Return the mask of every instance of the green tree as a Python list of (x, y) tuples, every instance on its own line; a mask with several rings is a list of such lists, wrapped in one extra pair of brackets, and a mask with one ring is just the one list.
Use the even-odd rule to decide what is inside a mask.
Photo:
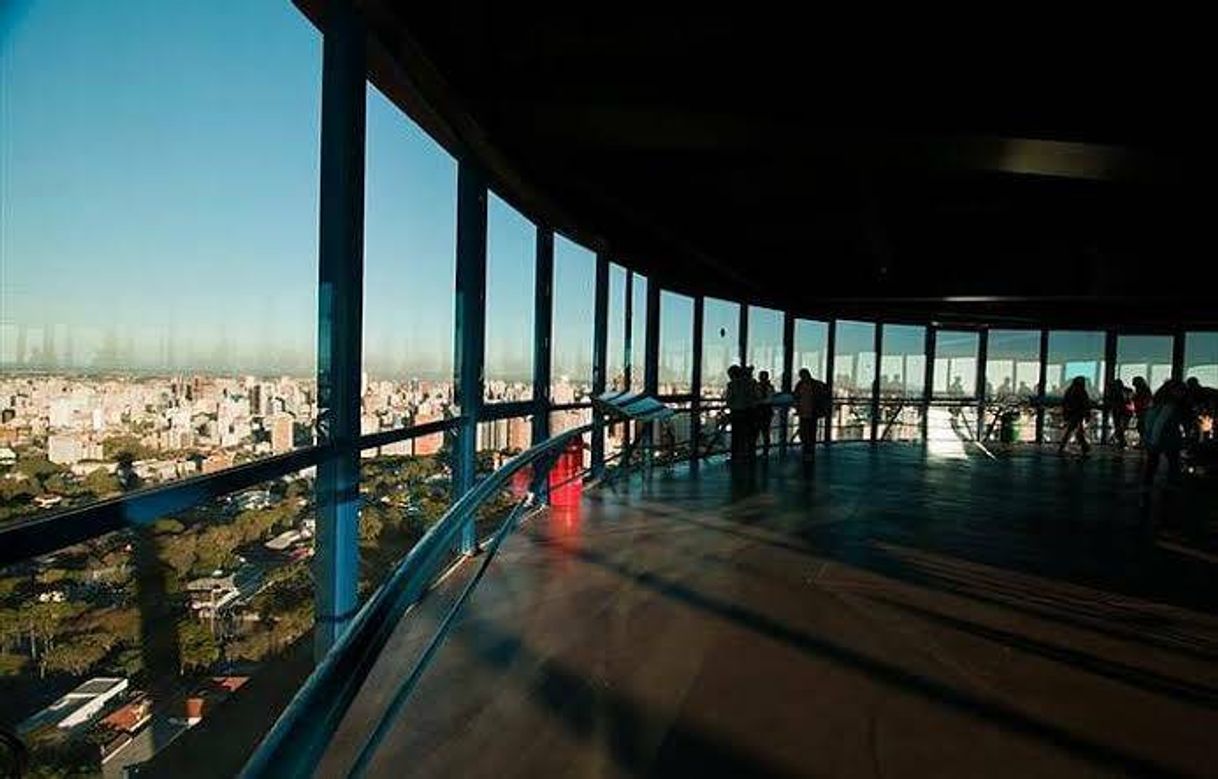
[(41, 482), (53, 475), (65, 472), (67, 469), (50, 461), (41, 455), (35, 455), (19, 458), (14, 467), (15, 471)]
[(99, 498), (105, 497), (116, 494), (121, 491), (119, 483), (116, 477), (104, 468), (95, 468), (82, 480), (82, 488), (87, 492)]
[(103, 453), (106, 460), (113, 461), (118, 460), (120, 455), (125, 454), (136, 460), (150, 459), (156, 455), (155, 451), (143, 444), (138, 437), (128, 435), (109, 437), (103, 441)]
[(207, 625), (191, 618), (187, 618), (178, 623), (178, 638), (180, 657), (180, 672), (184, 674), (189, 670), (206, 670), (220, 658), (220, 648)]
[(106, 656), (118, 638), (101, 633), (84, 633), (82, 634), (71, 634), (59, 638), (46, 652), (42, 659), (43, 672), (59, 672), (70, 673), (78, 676), (86, 673)]

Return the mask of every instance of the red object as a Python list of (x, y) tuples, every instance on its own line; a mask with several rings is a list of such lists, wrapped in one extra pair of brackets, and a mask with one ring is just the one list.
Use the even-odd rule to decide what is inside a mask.
[(514, 473), (511, 480), (509, 489), (514, 497), (521, 498), (527, 494), (530, 488), (532, 479), (532, 467), (526, 467)]
[(578, 437), (572, 439), (557, 460), (549, 475), (550, 497), (550, 505), (560, 507), (571, 507), (579, 505), (582, 498), (582, 466), (583, 454), (581, 441)]

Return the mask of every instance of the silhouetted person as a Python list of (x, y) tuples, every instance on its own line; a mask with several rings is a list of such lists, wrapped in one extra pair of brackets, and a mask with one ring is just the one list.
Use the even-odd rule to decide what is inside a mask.
[(810, 460), (814, 455), (819, 417), (828, 415), (828, 388), (826, 384), (812, 378), (809, 370), (805, 368), (799, 371), (799, 380), (794, 388), (796, 410), (799, 417), (799, 433), (801, 441), (803, 457)]
[(1071, 436), (1075, 436), (1084, 455), (1089, 452), (1090, 446), (1086, 437), (1086, 423), (1090, 412), (1091, 402), (1086, 387), (1085, 379), (1080, 376), (1074, 378), (1067, 388), (1062, 401), (1062, 410), (1065, 428), (1059, 447), (1059, 453), (1064, 452)]
[(1134, 409), (1131, 391), (1126, 387), (1121, 379), (1115, 379), (1106, 392), (1106, 405), (1113, 423), (1113, 434), (1112, 443), (1123, 450), (1127, 445), (1126, 434)]
[(1145, 446), (1146, 426), (1146, 416), (1151, 406), (1153, 397), (1151, 390), (1146, 380), (1139, 375), (1132, 380), (1133, 390), (1132, 401), (1136, 418), (1136, 427), (1141, 445)]
[(962, 384), (962, 380), (960, 376), (956, 376), (952, 381), (948, 389), (948, 394), (953, 397), (963, 397), (964, 393), (964, 389)]
[(757, 429), (761, 437), (764, 453), (768, 455), (771, 445), (771, 437), (774, 412), (772, 401), (775, 394), (775, 389), (770, 380), (770, 374), (766, 371), (761, 371), (754, 388), (755, 396)]
[(753, 405), (753, 394), (751, 384), (745, 373), (744, 369), (737, 365), (731, 365), (728, 370), (729, 381), (725, 393), (725, 402), (729, 411), (731, 430), (731, 450), (733, 460), (740, 460), (747, 456), (747, 452), (752, 440), (750, 417)]
[(1012, 385), (1010, 377), (1005, 377), (998, 390), (997, 397), (1002, 398), (1006, 398), (1012, 394)]
[(1204, 428), (1210, 427), (1213, 418), (1218, 409), (1218, 390), (1201, 385), (1199, 379), (1195, 376), (1189, 378), (1185, 384), (1185, 394), (1188, 412), (1188, 419), (1186, 425), (1186, 432), (1188, 440), (1198, 442), (1203, 438)]
[(1146, 418), (1144, 446), (1146, 450), (1143, 475), (1143, 485), (1148, 488), (1153, 484), (1160, 458), (1165, 457), (1168, 462), (1168, 477), (1172, 482), (1178, 477), (1179, 471), (1180, 452), (1184, 443), (1183, 427), (1187, 424), (1189, 413), (1187, 389), (1183, 383), (1174, 378), (1164, 383), (1154, 395)]

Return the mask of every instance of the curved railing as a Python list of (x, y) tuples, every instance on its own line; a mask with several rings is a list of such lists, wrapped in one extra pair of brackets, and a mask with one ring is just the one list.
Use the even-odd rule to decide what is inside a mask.
[(478, 509), (508, 486), (514, 475), (531, 468), (534, 488), (515, 505), (485, 545), (479, 568), (446, 613), (437, 631), (410, 673), (404, 677), (379, 721), (366, 738), (352, 773), (358, 776), (403, 705), (504, 538), (510, 533), (523, 511), (531, 504), (540, 480), (546, 478), (554, 461), (572, 441), (593, 430), (589, 424), (561, 433), (513, 458), (458, 499), (402, 560), (354, 618), (352, 624), (308, 678), (257, 749), (241, 774), (246, 777), (311, 776), (340, 724), (398, 624), (410, 608), (420, 600), (442, 572), (465, 529), (474, 519)]
[[(586, 424), (560, 434), (517, 455), (456, 501), (403, 559), (355, 617), (349, 629), (310, 675), (246, 764), (242, 777), (311, 777), (329, 747), (330, 742), (395, 630), (410, 608), (419, 602), (452, 560), (463, 530), (474, 520), (480, 508), (507, 488), (518, 473), (532, 471), (532, 487), (509, 511), (482, 545), (478, 566), (444, 614), (436, 630), (412, 668), (402, 676), (388, 703), (363, 739), (349, 775), (360, 776), (391, 729), (430, 662), (443, 643), (451, 626), (505, 539), (548, 481), (553, 462), (575, 441), (601, 427)], [(664, 423), (651, 423), (647, 444), (632, 450), (640, 458), (622, 458), (623, 452), (605, 460), (624, 470), (646, 461), (660, 464), (699, 459), (726, 452), (724, 407), (713, 402), (675, 410), (680, 414), (718, 415), (720, 419), (690, 425), (690, 439), (665, 441)], [(583, 472), (569, 478), (583, 478)]]

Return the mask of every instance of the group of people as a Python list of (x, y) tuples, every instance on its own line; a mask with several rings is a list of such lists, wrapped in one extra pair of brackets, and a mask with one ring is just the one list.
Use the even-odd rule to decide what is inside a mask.
[[(1191, 442), (1200, 442), (1205, 435), (1211, 432), (1214, 418), (1218, 413), (1218, 390), (1205, 387), (1194, 377), (1184, 381), (1169, 378), (1153, 394), (1145, 378), (1136, 377), (1128, 388), (1121, 379), (1114, 380), (1105, 393), (1103, 406), (1112, 421), (1112, 442), (1120, 449), (1127, 447), (1129, 427), (1134, 424), (1145, 455), (1143, 478), (1146, 484), (1152, 483), (1161, 460), (1167, 459), (1170, 476), (1174, 478), (1178, 472), (1181, 451)], [(1076, 439), (1082, 452), (1086, 454), (1090, 448), (1086, 435), (1086, 428), (1093, 406), (1083, 377), (1075, 377), (1067, 389), (1061, 402), (1065, 428), (1058, 450), (1063, 453), (1072, 436)]]
[[(728, 370), (729, 380), (725, 396), (732, 432), (732, 457), (744, 460), (755, 457), (759, 442), (764, 453), (769, 454), (774, 414), (775, 389), (767, 371), (761, 371), (753, 378), (753, 366), (732, 365)], [(828, 385), (812, 377), (807, 368), (800, 370), (798, 381), (793, 389), (795, 409), (799, 419), (799, 433), (805, 458), (811, 458), (814, 453), (819, 419), (829, 416), (831, 404)]]
[(771, 444), (771, 431), (774, 412), (773, 400), (776, 393), (768, 371), (760, 371), (754, 379), (754, 366), (731, 365), (728, 370), (728, 382), (725, 394), (725, 401), (730, 415), (732, 456), (734, 460), (751, 458), (755, 456), (760, 437), (764, 450), (768, 454)]

